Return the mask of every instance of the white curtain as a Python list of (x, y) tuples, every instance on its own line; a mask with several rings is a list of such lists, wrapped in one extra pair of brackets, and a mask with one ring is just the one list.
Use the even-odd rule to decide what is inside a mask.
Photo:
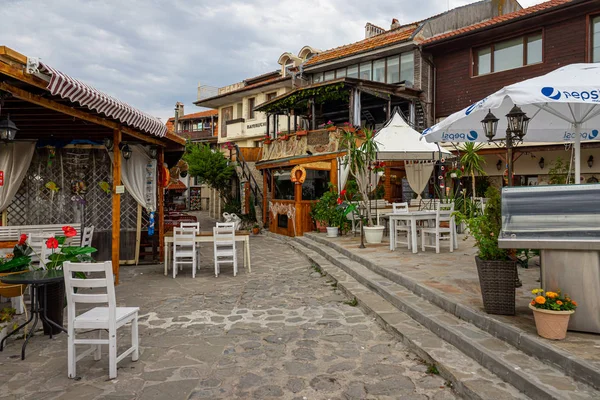
[(0, 212), (7, 208), (16, 194), (26, 174), (31, 162), (35, 148), (35, 142), (13, 142), (8, 144), (0, 143), (0, 169), (3, 175), (3, 184), (0, 188)]
[[(121, 177), (123, 184), (127, 190), (137, 202), (149, 212), (156, 211), (156, 191), (157, 193), (156, 165), (157, 161), (149, 156), (143, 145), (128, 145), (132, 151), (131, 157), (126, 161), (121, 154)], [(109, 155), (113, 160), (113, 152), (109, 150)]]
[(353, 119), (352, 124), (355, 126), (361, 126), (361, 93), (359, 90), (355, 89), (354, 95), (353, 114)]
[(349, 176), (350, 168), (347, 162), (347, 157), (340, 157), (337, 159), (338, 171), (338, 194), (345, 188)]
[(434, 162), (412, 162), (406, 161), (405, 164), (406, 177), (411, 188), (414, 192), (418, 194), (417, 199), (421, 200), (421, 194), (424, 190), (434, 169)]

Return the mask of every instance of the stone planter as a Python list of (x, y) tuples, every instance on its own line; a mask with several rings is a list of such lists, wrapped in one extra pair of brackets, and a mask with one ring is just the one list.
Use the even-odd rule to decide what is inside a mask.
[(378, 244), (382, 242), (384, 230), (385, 228), (386, 227), (379, 225), (371, 227), (363, 227), (364, 233), (364, 237), (366, 242), (372, 244)]
[(506, 315), (515, 315), (515, 282), (517, 278), (517, 266), (516, 261), (511, 260), (505, 261), (495, 261), (482, 260), (478, 257), (475, 257), (484, 307), (485, 311), (489, 314)]
[(539, 309), (529, 304), (529, 308), (533, 310), (534, 318), (538, 335), (545, 338), (553, 340), (560, 340), (565, 339), (570, 317), (575, 311), (556, 311), (543, 309)]
[(326, 227), (327, 235), (327, 237), (334, 238), (334, 237), (338, 237), (339, 233), (339, 228), (337, 227)]

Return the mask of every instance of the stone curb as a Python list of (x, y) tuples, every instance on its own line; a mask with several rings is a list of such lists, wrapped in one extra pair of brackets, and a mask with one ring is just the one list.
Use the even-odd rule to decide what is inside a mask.
[(516, 327), (505, 324), (474, 309), (458, 303), (442, 294), (437, 290), (427, 287), (404, 275), (384, 268), (371, 261), (357, 255), (337, 244), (319, 237), (315, 234), (307, 233), (304, 237), (318, 243), (323, 244), (331, 248), (372, 271), (408, 289), (417, 295), (446, 311), (488, 333), (504, 341), (525, 353), (556, 366), (560, 368), (567, 376), (600, 390), (600, 371), (586, 361), (574, 358), (572, 354), (552, 347), (540, 339)]
[[(465, 335), (465, 333), (477, 333), (470, 330), (461, 330), (456, 328), (451, 321), (443, 321), (439, 312), (445, 312), (416, 294), (411, 293), (409, 297), (398, 295), (382, 283), (377, 282), (377, 277), (369, 276), (369, 272), (374, 275), (378, 274), (359, 263), (349, 259), (346, 260), (356, 263), (357, 267), (346, 265), (344, 259), (331, 254), (315, 242), (307, 238), (295, 238), (307, 247), (315, 251), (352, 276), (361, 283), (370, 288), (403, 312), (447, 342), (455, 346), (468, 356), (532, 398), (541, 400), (550, 399), (569, 399), (569, 393), (541, 380), (538, 376), (529, 374), (517, 363), (502, 358), (502, 354), (488, 349), (481, 343)], [(555, 376), (561, 382), (560, 376), (565, 377), (563, 370), (557, 370)], [(502, 341), (487, 332), (479, 332), (492, 336), (488, 339)], [(355, 268), (362, 268), (366, 270), (361, 273), (355, 270)], [(590, 388), (583, 388), (584, 393), (589, 393)], [(567, 376), (567, 382), (573, 378)], [(458, 316), (451, 316), (458, 321)], [(336, 251), (330, 247), (330, 251)]]
[[(470, 359), (451, 344), (447, 343), (445, 348), (437, 351), (422, 344), (428, 339), (437, 339), (434, 333), (388, 302), (379, 294), (366, 287), (355, 279), (352, 275), (330, 262), (321, 255), (297, 241), (287, 243), (292, 247), (316, 264), (332, 279), (336, 281), (338, 289), (348, 296), (356, 298), (359, 306), (369, 315), (374, 317), (382, 328), (397, 338), (427, 363), (436, 366), (441, 376), (451, 382), (454, 391), (469, 400), (490, 400), (489, 391), (480, 389), (482, 384), (488, 387), (492, 384), (497, 393), (502, 392), (502, 398), (529, 398), (512, 386), (508, 387), (499, 377), (496, 382), (489, 381), (489, 376), (485, 379), (477, 374), (478, 370), (482, 368), (475, 360)], [(403, 318), (411, 321), (414, 326), (410, 326), (404, 322), (397, 322)]]

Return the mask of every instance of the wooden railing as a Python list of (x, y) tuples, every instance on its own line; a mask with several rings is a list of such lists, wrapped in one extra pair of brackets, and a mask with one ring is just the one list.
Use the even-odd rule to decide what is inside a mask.
[[(241, 147), (240, 146), (239, 151), (243, 157), (243, 159), (247, 162), (256, 162), (260, 160), (262, 156), (262, 148), (258, 147)], [(237, 158), (235, 154), (236, 153), (232, 154), (232, 160), (237, 162)]]

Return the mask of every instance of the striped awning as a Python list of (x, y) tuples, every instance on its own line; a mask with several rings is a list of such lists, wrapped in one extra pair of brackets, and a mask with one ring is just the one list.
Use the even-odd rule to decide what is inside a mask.
[(39, 61), (39, 72), (50, 76), (50, 80), (47, 88), (52, 94), (79, 104), (92, 110), (103, 114), (107, 117), (114, 119), (125, 125), (156, 136), (163, 137), (167, 134), (167, 128), (160, 120), (141, 111), (84, 83), (61, 72)]

